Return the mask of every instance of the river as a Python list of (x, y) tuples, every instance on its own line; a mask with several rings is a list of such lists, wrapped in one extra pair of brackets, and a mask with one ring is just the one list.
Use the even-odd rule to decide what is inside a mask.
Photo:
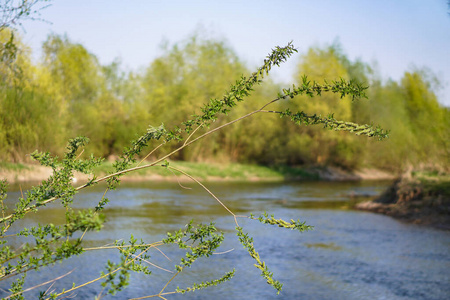
[[(177, 230), (193, 219), (197, 222), (215, 222), (218, 228), (225, 233), (225, 240), (218, 252), (224, 252), (196, 262), (191, 268), (187, 269), (168, 286), (166, 291), (172, 291), (178, 286), (182, 288), (204, 281), (218, 278), (235, 267), (237, 273), (232, 280), (218, 286), (182, 295), (167, 295), (167, 299), (390, 299), (450, 299), (450, 232), (402, 222), (389, 217), (350, 209), (354, 202), (380, 194), (390, 183), (368, 181), (364, 182), (346, 182), (236, 183), (229, 182), (207, 183), (207, 187), (234, 212), (239, 215), (260, 214), (265, 211), (285, 220), (300, 219), (315, 229), (303, 233), (264, 225), (250, 219), (238, 218), (240, 224), (254, 239), (254, 246), (277, 280), (283, 283), (283, 289), (279, 296), (265, 281), (246, 251), (237, 240), (234, 221), (230, 214), (199, 186), (183, 183), (189, 190), (176, 183), (124, 183), (115, 191), (109, 193), (110, 203), (105, 211), (107, 221), (102, 232), (87, 234), (84, 240), (89, 247), (109, 244), (116, 239), (129, 240), (131, 234), (148, 242), (162, 240), (167, 232)], [(30, 285), (52, 279), (73, 270), (70, 275), (58, 281), (51, 289), (71, 288), (72, 282), (79, 284), (91, 280), (103, 270), (107, 259), (118, 260), (115, 249), (89, 252), (28, 276)], [(106, 296), (101, 299), (122, 299), (157, 294), (173, 274), (151, 266), (152, 275), (132, 275), (130, 286), (115, 296)], [(30, 214), (26, 222), (19, 223), (18, 227), (40, 222), (62, 223), (64, 211), (59, 205), (52, 205), (35, 214)], [(180, 260), (182, 253), (173, 247), (164, 246), (159, 249), (173, 261), (168, 260), (157, 250), (151, 252), (152, 262), (171, 271)], [(101, 187), (95, 187), (77, 196), (73, 205), (77, 208), (94, 207), (105, 190)], [(96, 283), (75, 292), (75, 299), (92, 299), (103, 289)], [(26, 293), (26, 299), (36, 299), (36, 293)], [(20, 192), (9, 192), (9, 199), (14, 199)]]

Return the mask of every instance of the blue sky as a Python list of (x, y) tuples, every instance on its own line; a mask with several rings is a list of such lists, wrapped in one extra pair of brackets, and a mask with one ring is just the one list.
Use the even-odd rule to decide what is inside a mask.
[(183, 40), (198, 30), (204, 31), (209, 36), (225, 40), (249, 67), (257, 67), (275, 45), (285, 45), (292, 40), (300, 53), (274, 72), (275, 81), (290, 82), (301, 53), (305, 53), (310, 46), (326, 46), (338, 38), (350, 60), (359, 58), (368, 63), (377, 62), (377, 68), (383, 79), (399, 80), (404, 72), (415, 67), (429, 67), (439, 78), (443, 86), (438, 92), (439, 101), (450, 108), (450, 18), (447, 0), (334, 0), (267, 1), (263, 0), (191, 1), (111, 0), (105, 1), (95, 0), (56, 0), (41, 13), (41, 17), (51, 23), (28, 21), (24, 22), (22, 32), (25, 43), (32, 47), (35, 56), (39, 56), (41, 45), (49, 33), (66, 34), (72, 41), (81, 43), (104, 64), (109, 63), (118, 57), (127, 68), (135, 70), (146, 66), (161, 53), (160, 44), (165, 40), (171, 43)]

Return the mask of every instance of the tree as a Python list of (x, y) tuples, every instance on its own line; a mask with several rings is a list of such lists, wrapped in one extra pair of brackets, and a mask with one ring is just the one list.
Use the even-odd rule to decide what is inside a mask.
[[(163, 124), (169, 128), (181, 123), (195, 113), (199, 113), (198, 108), (205, 100), (222, 93), (231, 84), (231, 80), (237, 77), (246, 70), (235, 54), (224, 42), (205, 39), (195, 35), (186, 40), (171, 47), (165, 44), (164, 49), (165, 54), (154, 60), (146, 70), (141, 79), (141, 102), (139, 99), (137, 105), (146, 113), (141, 115), (142, 121), (141, 126), (146, 126), (149, 119), (154, 124)], [(188, 160), (202, 160), (202, 158), (213, 156), (222, 146), (217, 138), (213, 137), (202, 145), (195, 145), (190, 149), (185, 149), (177, 154), (176, 158)]]
[(437, 158), (448, 162), (448, 154), (444, 153), (439, 153), (442, 146), (448, 142), (448, 127), (446, 127), (446, 110), (441, 107), (433, 90), (433, 83), (438, 85), (438, 80), (431, 74), (425, 70), (416, 70), (412, 72), (405, 72), (401, 82), (404, 95), (406, 109), (413, 134), (420, 140), (415, 148), (418, 156), (420, 160), (433, 162)]
[(366, 116), (364, 122), (372, 122), (376, 121), (383, 127), (392, 128), (391, 139), (387, 141), (384, 148), (378, 144), (367, 141), (365, 160), (369, 163), (387, 169), (400, 171), (411, 166), (425, 165), (439, 169), (445, 169), (449, 165), (448, 152), (448, 127), (445, 115), (449, 110), (439, 104), (433, 86), (436, 86), (436, 78), (427, 72), (416, 70), (411, 72), (406, 72), (400, 83), (390, 80), (384, 85), (378, 80), (371, 83), (369, 94), (370, 101), (365, 102), (365, 111), (372, 113)]
[(130, 106), (125, 105), (125, 100), (121, 96), (120, 75), (117, 63), (109, 66), (101, 66), (95, 56), (87, 51), (82, 45), (73, 43), (65, 36), (50, 35), (43, 46), (44, 54), (44, 67), (50, 75), (51, 88), (54, 90), (53, 101), (62, 103), (66, 122), (65, 126), (70, 136), (79, 135), (83, 132), (96, 142), (95, 147), (87, 149), (95, 154), (105, 157), (119, 151), (124, 145), (126, 138), (124, 133), (127, 129), (126, 119), (129, 114)]
[[(19, 50), (15, 53), (15, 59), (0, 62), (0, 76), (2, 80), (0, 84), (0, 133), (0, 158), (20, 162), (26, 161), (26, 154), (45, 145), (49, 151), (58, 152), (63, 149), (62, 140), (66, 138), (61, 120), (57, 118), (48, 118), (48, 114), (58, 116), (61, 112), (61, 104), (53, 100), (50, 90), (46, 87), (45, 72), (40, 68), (32, 64), (30, 57), (30, 53), (17, 36), (16, 44)], [(5, 29), (0, 32), (0, 42), (7, 40), (11, 30)]]
[[(296, 163), (323, 164), (327, 165), (332, 164), (352, 169), (357, 165), (359, 154), (357, 144), (352, 137), (341, 134), (333, 134), (316, 127), (306, 127), (292, 128), (291, 124), (291, 130), (295, 131), (294, 138), (289, 141), (288, 148), (292, 154), (298, 153), (291, 158), (291, 162)], [(317, 48), (312, 48), (303, 56), (298, 68), (295, 80), (298, 84), (302, 84), (304, 74), (308, 74), (308, 78), (320, 82), (324, 82), (328, 78), (342, 78), (346, 80), (351, 80), (350, 76), (345, 64), (349, 65), (340, 52), (338, 44), (323, 49)], [(303, 109), (305, 112), (318, 114), (322, 116), (328, 116), (332, 114), (335, 118), (348, 120), (352, 118), (352, 102), (344, 98), (337, 94), (328, 94), (321, 97), (320, 101), (304, 96), (293, 104), (296, 110)]]
[(44, 3), (50, 0), (21, 0), (17, 1), (13, 0), (4, 0), (0, 5), (0, 33), (2, 36), (0, 44), (0, 63), (5, 63), (13, 68), (17, 53), (22, 50), (21, 43), (15, 39), (15, 29), (21, 26), (23, 20), (41, 20), (39, 17), (41, 11), (50, 5)]

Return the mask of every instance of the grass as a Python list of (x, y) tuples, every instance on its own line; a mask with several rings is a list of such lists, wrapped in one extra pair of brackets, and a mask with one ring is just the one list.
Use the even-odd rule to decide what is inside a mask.
[(450, 180), (444, 180), (442, 181), (422, 181), (422, 185), (424, 186), (424, 191), (429, 194), (436, 195), (442, 195), (448, 198), (450, 198)]
[(414, 171), (410, 174), (414, 177), (422, 181), (450, 181), (450, 173), (441, 172), (436, 170), (433, 170), (429, 171)]
[[(304, 169), (285, 166), (270, 167), (257, 165), (232, 163), (228, 164), (191, 162), (181, 161), (171, 161), (169, 165), (175, 168), (178, 168), (197, 178), (206, 179), (244, 180), (260, 179), (277, 180), (281, 180), (297, 178), (310, 179), (318, 179), (316, 175), (310, 173)], [(166, 177), (170, 177), (176, 175), (180, 175), (176, 173), (159, 166), (149, 168), (143, 169), (133, 172), (134, 175), (147, 176), (156, 175)], [(95, 173), (109, 173), (114, 170), (111, 162), (105, 162), (95, 169)]]
[(450, 197), (450, 174), (436, 171), (434, 170), (430, 171), (412, 172), (413, 178), (417, 178), (423, 187), (425, 193), (427, 194), (442, 195), (446, 197)]
[(31, 166), (20, 163), (16, 163), (4, 162), (0, 161), (0, 170), (2, 170), (18, 172), (25, 170), (31, 170), (32, 168)]
[[(182, 170), (190, 175), (203, 180), (224, 180), (245, 181), (260, 180), (277, 181), (298, 179), (307, 180), (316, 180), (320, 179), (318, 175), (310, 171), (306, 168), (283, 166), (265, 166), (250, 164), (228, 163), (230, 164), (179, 161), (170, 161), (169, 165), (175, 168)], [(184, 176), (179, 173), (160, 166), (156, 166), (138, 170), (127, 174), (131, 177), (150, 176), (160, 176), (169, 180), (176, 176), (181, 178)], [(18, 173), (25, 171), (33, 171), (33, 165), (30, 165), (18, 163), (0, 162), (0, 171)], [(102, 164), (94, 169), (94, 173), (98, 176), (100, 176), (114, 172), (113, 163), (105, 160)]]

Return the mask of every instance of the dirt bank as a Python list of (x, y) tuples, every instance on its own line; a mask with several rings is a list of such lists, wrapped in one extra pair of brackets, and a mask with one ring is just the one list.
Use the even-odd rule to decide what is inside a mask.
[(347, 181), (370, 180), (394, 180), (397, 175), (376, 169), (369, 169), (367, 168), (359, 170), (349, 171), (345, 170), (335, 167), (307, 167), (308, 172), (315, 174), (322, 180), (337, 181)]
[[(193, 164), (192, 168), (179, 167), (193, 176), (206, 181), (271, 181), (294, 180), (318, 180), (341, 181), (370, 180), (392, 180), (395, 178), (393, 174), (373, 169), (364, 169), (357, 171), (347, 171), (333, 167), (289, 167), (288, 170), (284, 169), (280, 171), (266, 167), (260, 167), (256, 170), (252, 170), (244, 165), (238, 165), (239, 168), (245, 170), (240, 174), (236, 175), (235, 169), (223, 170), (218, 176), (217, 172), (209, 170), (209, 173), (203, 170), (203, 164)], [(6, 179), (11, 183), (33, 182), (45, 180), (52, 174), (51, 168), (37, 165), (14, 165), (7, 168), (0, 168), (0, 179)], [(125, 181), (182, 181), (191, 180), (183, 176), (177, 176), (167, 172), (163, 175), (153, 172), (148, 168), (148, 172), (140, 173), (136, 172), (130, 173), (121, 178)], [(74, 177), (77, 182), (81, 183), (88, 180), (88, 176), (77, 172)], [(226, 166), (218, 164), (209, 164), (207, 169), (226, 169)], [(199, 173), (203, 175), (199, 177), (195, 176)], [(98, 178), (102, 175), (100, 171)]]
[(372, 201), (360, 203), (356, 205), (356, 209), (384, 214), (408, 222), (419, 224), (429, 225), (443, 229), (450, 230), (450, 180), (428, 179), (419, 179), (409, 176), (405, 176), (398, 179), (381, 195), (376, 199)]

